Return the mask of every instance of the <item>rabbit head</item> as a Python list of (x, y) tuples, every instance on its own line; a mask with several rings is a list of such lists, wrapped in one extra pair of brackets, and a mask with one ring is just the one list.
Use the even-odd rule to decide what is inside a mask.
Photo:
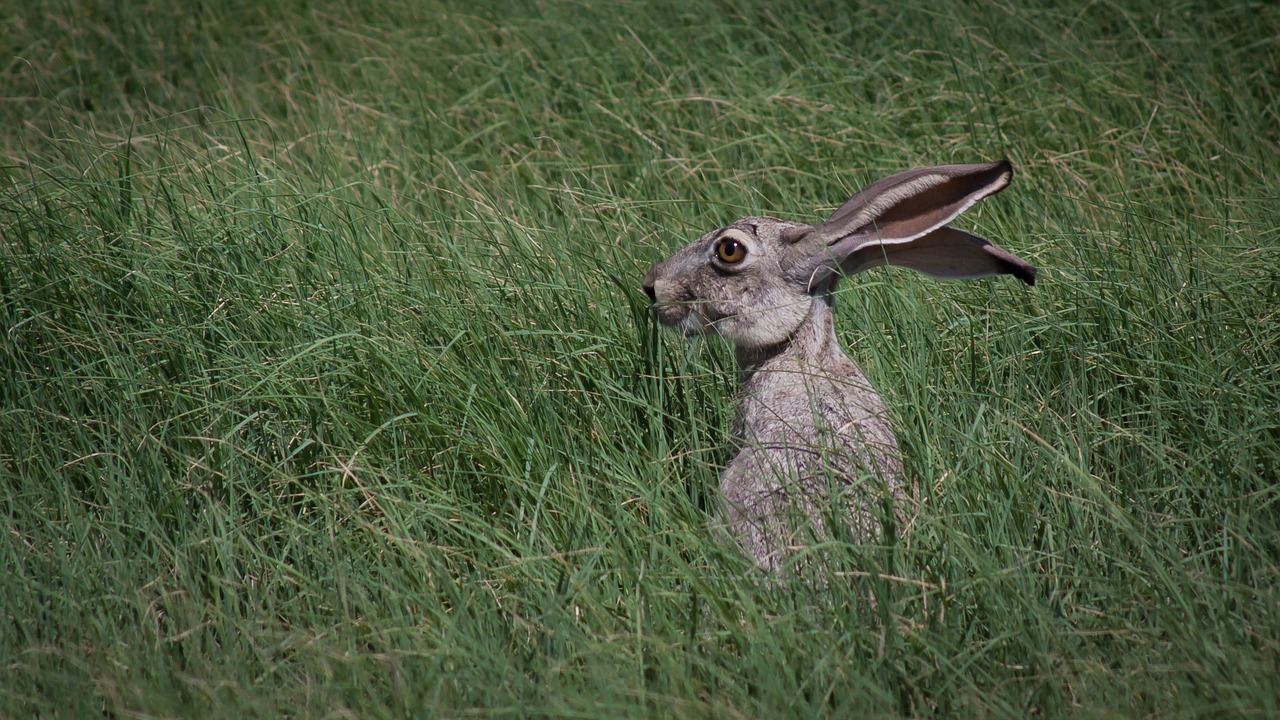
[(654, 302), (659, 321), (691, 335), (714, 332), (741, 347), (763, 347), (784, 341), (806, 317), (812, 298), (807, 290), (814, 257), (804, 248), (794, 247), (800, 237), (814, 230), (809, 226), (760, 217), (745, 217), (726, 227), (710, 232), (663, 262), (654, 266), (644, 278), (644, 288)]
[(769, 218), (747, 217), (706, 234), (648, 271), (642, 282), (662, 324), (678, 328), (688, 336), (715, 332), (742, 349), (760, 349), (787, 341), (804, 322), (815, 299), (828, 296), (840, 274), (852, 274), (886, 264), (900, 265), (937, 278), (973, 278), (1009, 273), (1033, 285), (1037, 269), (986, 240), (946, 225), (979, 201), (1002, 190), (1011, 181), (1013, 168), (1007, 160), (992, 163), (942, 166), (910, 170), (878, 181), (851, 197), (818, 227)]

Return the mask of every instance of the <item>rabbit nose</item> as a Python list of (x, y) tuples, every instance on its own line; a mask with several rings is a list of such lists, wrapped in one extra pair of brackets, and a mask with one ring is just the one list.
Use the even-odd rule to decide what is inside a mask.
[(655, 278), (655, 274), (652, 269), (644, 276), (642, 282), (644, 291), (652, 303), (656, 303)]

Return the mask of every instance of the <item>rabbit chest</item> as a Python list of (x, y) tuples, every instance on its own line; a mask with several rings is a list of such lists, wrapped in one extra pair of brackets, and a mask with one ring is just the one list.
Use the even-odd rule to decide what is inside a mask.
[[(888, 492), (896, 508), (902, 508), (904, 498), (902, 470), (897, 443), (887, 417), (884, 404), (855, 363), (840, 351), (832, 334), (817, 343), (793, 345), (744, 372), (733, 435), (738, 451), (720, 478), (729, 529), (748, 546), (754, 545), (750, 538), (793, 538), (803, 532), (825, 533), (826, 519), (837, 515), (857, 539), (871, 539), (879, 535), (874, 510)], [(765, 554), (774, 558), (780, 547), (751, 549), (759, 562)]]

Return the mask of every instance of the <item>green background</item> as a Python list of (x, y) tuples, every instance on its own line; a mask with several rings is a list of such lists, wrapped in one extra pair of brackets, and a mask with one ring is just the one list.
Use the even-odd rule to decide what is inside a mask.
[[(0, 717), (452, 717), (1273, 716), (1280, 712), (1280, 170), (1280, 9), (1266, 2), (852, 3), (654, 2), (79, 2), (0, 2)], [(1019, 168), (1013, 185), (960, 222), (1040, 266), (1034, 290), (1008, 278), (951, 284), (884, 268), (842, 284), (838, 323), (844, 343), (885, 397), (924, 505), (908, 534), (883, 546), (830, 547), (836, 581), (827, 592), (759, 584), (744, 557), (706, 529), (732, 412), (732, 356), (716, 340), (690, 345), (655, 328), (638, 283), (646, 268), (704, 232), (747, 213), (816, 221), (870, 180), (908, 167), (1003, 158)]]

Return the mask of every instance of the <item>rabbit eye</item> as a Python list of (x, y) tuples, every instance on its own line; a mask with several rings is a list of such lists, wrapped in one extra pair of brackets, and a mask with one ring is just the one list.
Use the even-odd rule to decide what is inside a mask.
[(740, 263), (746, 258), (748, 252), (746, 245), (739, 241), (728, 237), (723, 237), (717, 243), (715, 247), (716, 257), (722, 262), (726, 264), (732, 265)]

